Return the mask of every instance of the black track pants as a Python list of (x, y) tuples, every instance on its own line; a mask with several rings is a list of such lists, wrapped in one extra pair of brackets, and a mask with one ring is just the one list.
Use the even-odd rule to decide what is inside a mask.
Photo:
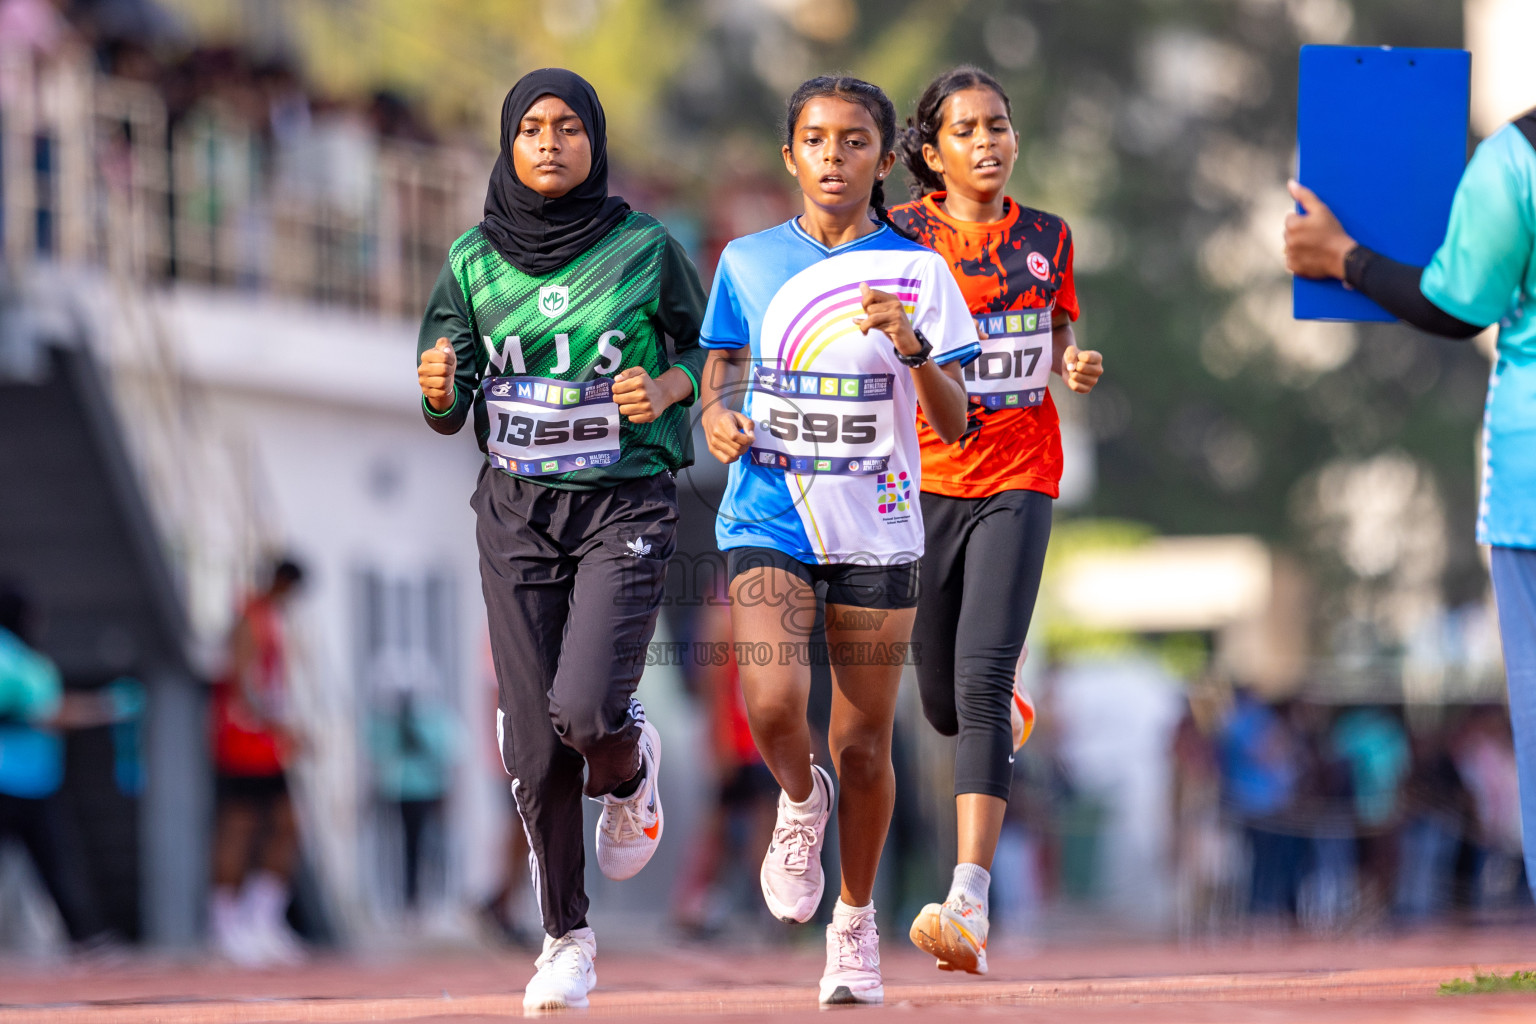
[(955, 794), (976, 793), (1008, 799), (1012, 770), (1011, 695), (1016, 668), (1036, 601), (1051, 526), (1052, 498), (1040, 492), (1009, 489), (983, 499), (955, 498), (923, 492), (921, 496), (926, 542), (921, 564), (920, 595), (913, 635), (921, 700), (926, 718), (942, 735), (958, 735), (955, 769)]
[(638, 762), (639, 725), (630, 708), (656, 622), (667, 562), (673, 552), (677, 512), (675, 482), (665, 473), (589, 493), (559, 490), (518, 479), (486, 466), (472, 498), (493, 658), (499, 686), (498, 738), (514, 796), (528, 836), (544, 928), (558, 938), (586, 917), (582, 796), (606, 794), (634, 775)]

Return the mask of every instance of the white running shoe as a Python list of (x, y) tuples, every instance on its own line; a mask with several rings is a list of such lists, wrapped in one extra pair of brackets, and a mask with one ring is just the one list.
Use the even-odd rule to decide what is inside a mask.
[(241, 898), (249, 928), (249, 941), (257, 952), (261, 966), (296, 966), (308, 960), (304, 945), (286, 922), (286, 912), (292, 896), (288, 882), (269, 872), (261, 871), (248, 878), (242, 890)]
[(596, 853), (598, 865), (606, 877), (615, 880), (626, 880), (637, 874), (649, 861), (658, 847), (664, 824), (658, 786), (660, 754), (660, 739), (656, 728), (642, 717), (640, 721), (641, 734), (639, 745), (645, 776), (633, 794), (625, 799), (606, 794), (597, 800), (604, 805), (596, 829)]
[(595, 935), (589, 926), (570, 931), (558, 939), (545, 935), (543, 951), (535, 963), (536, 973), (527, 984), (523, 1004), (525, 1011), (552, 1010), (568, 1008), (584, 1008), (588, 1006), (588, 993), (598, 984), (594, 964), (596, 953)]
[(879, 1004), (883, 1002), (883, 985), (880, 969), (879, 938), (873, 906), (845, 917), (835, 912), (833, 922), (827, 926), (827, 966), (820, 983), (819, 1002), (823, 1005), (862, 1004)]
[(790, 808), (788, 795), (781, 790), (775, 827), (760, 871), (760, 882), (766, 904), (774, 916), (786, 922), (806, 922), (813, 916), (822, 898), (825, 880), (820, 858), (823, 840), (833, 803), (833, 786), (829, 774), (819, 766), (812, 764), (813, 794), (820, 802), (808, 820), (798, 815)]
[[(1014, 751), (1017, 752), (1024, 744), (1031, 734), (1035, 724), (1036, 712), (1032, 698), (1022, 685), (1022, 681), (1017, 670), (1011, 696), (1010, 713)], [(1024, 644), (1017, 668), (1021, 669), (1029, 653), (1027, 644)]]
[(986, 950), (989, 922), (981, 907), (973, 903), (962, 894), (942, 903), (930, 903), (923, 908), (912, 924), (909, 937), (918, 948), (935, 957), (940, 970), (966, 972), (981, 975), (987, 974)]
[(259, 937), (252, 926), (246, 908), (234, 891), (225, 887), (217, 887), (210, 900), (209, 932), (215, 948), (222, 957), (242, 968), (257, 968), (265, 965), (265, 954)]

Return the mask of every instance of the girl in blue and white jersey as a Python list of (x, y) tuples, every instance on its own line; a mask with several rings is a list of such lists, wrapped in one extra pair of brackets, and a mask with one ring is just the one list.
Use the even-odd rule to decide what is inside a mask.
[(732, 241), (721, 255), (700, 340), (710, 351), (702, 393), (703, 425), (710, 451), (732, 467), (717, 524), (717, 540), (728, 556), (733, 631), (740, 650), (770, 651), (771, 657), (738, 659), (752, 735), (784, 793), (760, 877), (765, 900), (776, 917), (803, 922), (814, 916), (825, 886), (819, 857), (834, 798), (832, 778), (813, 761), (807, 711), (812, 653), (808, 641), (818, 599), (823, 600), (834, 690), (828, 743), (844, 795), (838, 807), (842, 887), (827, 934), (828, 959), (819, 994), (822, 1003), (880, 1002), (883, 996), (872, 890), (894, 803), (891, 739), (898, 685), (911, 634), (924, 536), (918, 497), (921, 460), (915, 422), (917, 408), (947, 443), (965, 430), (967, 398), (958, 367), (979, 350), (968, 306), (942, 257), (893, 231), (883, 208), (883, 181), (895, 163), (896, 111), (880, 88), (849, 77), (820, 77), (803, 84), (790, 99), (782, 158), (804, 195), (804, 213), (777, 227)]

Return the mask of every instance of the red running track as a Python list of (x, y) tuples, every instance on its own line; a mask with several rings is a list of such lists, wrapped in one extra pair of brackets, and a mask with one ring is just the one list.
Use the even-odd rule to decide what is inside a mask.
[[(1440, 996), (1440, 982), (1481, 972), (1527, 969), (1536, 964), (1536, 930), (1480, 929), (1327, 941), (1229, 940), (1196, 946), (1125, 942), (1053, 948), (1034, 956), (997, 951), (987, 978), (941, 974), (916, 951), (887, 944), (885, 1007), (829, 1011), (927, 1020), (1027, 1020), (1032, 1024), (1122, 1022), (1349, 1022), (1355, 1024), (1473, 1021), (1536, 1021), (1536, 995)], [(144, 957), (114, 964), (38, 964), (0, 960), (0, 1024), (131, 1024), (428, 1021), (457, 1024), (519, 1017), (521, 988), (531, 972), (531, 955), (470, 952), (380, 957), (323, 957), (301, 968), (249, 973), (207, 962)], [(585, 1016), (637, 1021), (828, 1021), (814, 1002), (821, 963), (819, 952), (802, 946), (743, 949), (680, 945), (651, 952), (599, 950), (599, 987)]]

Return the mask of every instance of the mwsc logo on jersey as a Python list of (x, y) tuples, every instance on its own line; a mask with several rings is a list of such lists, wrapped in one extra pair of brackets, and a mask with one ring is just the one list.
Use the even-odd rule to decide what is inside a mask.
[(549, 285), (540, 287), (538, 300), (539, 310), (548, 318), (553, 319), (559, 316), (567, 309), (569, 302), (568, 287), (563, 285)]

